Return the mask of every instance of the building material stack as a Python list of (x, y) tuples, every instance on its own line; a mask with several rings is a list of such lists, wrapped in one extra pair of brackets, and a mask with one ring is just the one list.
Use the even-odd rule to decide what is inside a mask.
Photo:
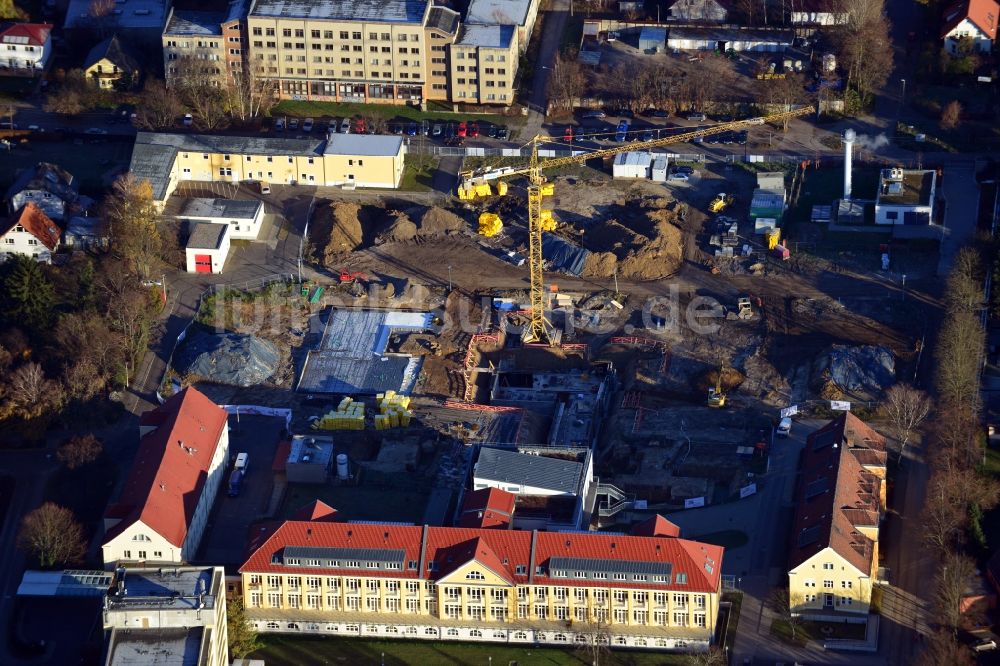
[(349, 397), (344, 397), (336, 410), (328, 412), (312, 424), (313, 430), (363, 430), (365, 422), (364, 402), (355, 402)]
[(390, 390), (376, 395), (380, 413), (374, 416), (376, 430), (383, 430), (392, 428), (409, 426), (413, 414), (408, 410), (410, 398)]

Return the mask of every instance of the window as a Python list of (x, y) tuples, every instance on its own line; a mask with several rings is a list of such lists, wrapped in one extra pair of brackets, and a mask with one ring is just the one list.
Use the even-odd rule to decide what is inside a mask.
[(262, 29), (259, 27), (254, 27), (252, 30), (252, 34), (255, 36), (261, 36), (262, 34)]
[(814, 579), (805, 579), (803, 583), (804, 587), (816, 587), (816, 583)]
[(676, 594), (676, 592), (673, 596), (673, 603), (676, 607), (680, 608), (684, 608), (687, 606), (688, 596), (687, 594)]
[(823, 569), (826, 570), (833, 570), (835, 566), (831, 563), (823, 563)]
[(484, 574), (479, 571), (471, 571), (464, 577), (468, 580), (484, 580), (485, 578)]
[(644, 625), (648, 623), (648, 612), (644, 610), (633, 610), (633, 621), (637, 624)]
[(268, 593), (268, 606), (272, 608), (281, 608), (282, 603), (281, 594), (279, 593)]
[(687, 573), (678, 573), (676, 577), (676, 581), (675, 581), (677, 585), (687, 585)]
[(696, 609), (700, 609), (702, 610), (706, 608), (706, 595), (694, 595), (694, 605)]
[(314, 39), (319, 39), (321, 35), (321, 31), (319, 30), (311, 30), (311, 37)]
[(823, 585), (825, 589), (832, 589), (834, 586), (834, 581), (830, 580), (824, 580)]
[(543, 605), (535, 605), (535, 614), (537, 618), (543, 620), (547, 618), (548, 611), (547, 606)]
[(841, 581), (841, 584), (842, 588), (852, 588), (853, 582), (851, 581)]
[(688, 617), (687, 613), (681, 612), (674, 612), (673, 617), (673, 624), (676, 626), (688, 626)]
[(851, 597), (842, 596), (841, 598), (840, 596), (840, 605), (844, 605), (848, 606), (852, 605), (853, 601)]
[[(147, 556), (147, 551), (141, 549), (138, 553), (138, 557), (141, 561), (147, 559), (146, 554)], [(29, 239), (28, 244), (31, 245), (37, 245), (38, 241), (35, 239)]]

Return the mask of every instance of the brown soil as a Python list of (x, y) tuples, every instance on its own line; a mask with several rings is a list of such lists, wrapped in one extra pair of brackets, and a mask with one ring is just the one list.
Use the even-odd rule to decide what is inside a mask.
[(584, 265), (583, 272), (584, 277), (610, 277), (614, 271), (616, 261), (621, 279), (638, 281), (664, 278), (675, 273), (683, 262), (683, 234), (676, 224), (680, 217), (681, 205), (661, 197), (643, 200), (637, 213), (621, 219), (609, 219), (587, 231), (583, 238), (584, 245), (593, 252)]
[(417, 226), (405, 213), (398, 211), (393, 211), (389, 213), (390, 222), (385, 230), (380, 233), (376, 242), (379, 244), (387, 242), (404, 242), (411, 241), (417, 234)]
[(419, 224), (419, 232), (421, 236), (438, 235), (456, 233), (460, 232), (466, 228), (466, 222), (459, 216), (445, 209), (438, 207), (429, 207), (419, 214), (415, 214), (413, 209), (406, 212)]
[(362, 248), (364, 241), (364, 231), (361, 206), (353, 203), (339, 202), (328, 202), (317, 208), (312, 221), (312, 227), (310, 231), (314, 244), (316, 257), (325, 265), (332, 265), (344, 254)]

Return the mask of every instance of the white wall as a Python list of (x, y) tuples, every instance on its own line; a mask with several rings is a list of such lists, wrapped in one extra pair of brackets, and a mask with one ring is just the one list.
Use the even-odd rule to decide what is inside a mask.
[(190, 273), (196, 273), (196, 256), (201, 255), (208, 255), (211, 257), (212, 265), (211, 273), (216, 274), (222, 273), (230, 248), (230, 235), (227, 224), (227, 229), (222, 238), (219, 249), (206, 249), (186, 248), (186, 270)]
[(30, 233), (26, 231), (16, 231), (14, 227), (0, 238), (0, 255), (20, 254), (34, 257), (39, 261), (48, 263), (51, 259), (51, 254), (47, 247)]
[(169, 563), (182, 563), (181, 551), (141, 521), (137, 521), (127, 527), (113, 539), (102, 546), (102, 558), (106, 568), (111, 568), (118, 562), (124, 561), (133, 562), (143, 561)]
[(945, 38), (945, 48), (951, 55), (957, 55), (960, 38), (972, 39), (976, 50), (982, 53), (989, 53), (992, 48), (992, 41), (972, 22), (967, 17), (951, 31)]
[(195, 555), (219, 489), (222, 484), (227, 471), (229, 447), (229, 438), (228, 423), (225, 423), (208, 470), (208, 475), (190, 524), (183, 547), (182, 556), (185, 561), (190, 561)]
[[(43, 46), (18, 45), (4, 44), (0, 45), (0, 64), (15, 69), (44, 69), (52, 52), (51, 37), (48, 38)], [(10, 49), (11, 45), (15, 48)]]
[[(408, 639), (517, 643), (522, 644), (542, 644), (560, 646), (584, 645), (595, 639), (584, 624), (582, 633), (569, 628), (561, 631), (528, 629), (514, 630), (503, 628), (450, 626), (446, 627), (430, 623), (434, 618), (425, 617), (414, 618), (414, 624), (410, 625), (400, 623), (388, 624), (365, 622), (333, 621), (305, 621), (276, 618), (272, 620), (255, 619), (250, 622), (258, 631), (266, 633), (296, 633), (328, 635), (365, 636)], [(693, 652), (704, 652), (710, 647), (707, 639), (671, 637), (668, 633), (661, 637), (629, 635), (627, 626), (614, 625), (604, 628), (610, 635), (610, 647), (628, 647), (663, 651), (678, 650)]]
[[(906, 212), (924, 213), (931, 217), (933, 222), (932, 206), (916, 206), (900, 205), (878, 204), (876, 207), (876, 216), (875, 220), (876, 224), (889, 225), (900, 225), (904, 224), (904, 217)], [(895, 213), (895, 219), (890, 219), (889, 213)]]

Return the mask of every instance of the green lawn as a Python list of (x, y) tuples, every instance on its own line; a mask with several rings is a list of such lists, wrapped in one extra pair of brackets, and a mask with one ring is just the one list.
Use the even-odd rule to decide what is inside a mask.
[(425, 155), (407, 154), (404, 159), (404, 171), (401, 189), (407, 191), (430, 191), (432, 187), (434, 174), (438, 167), (439, 159)]
[(421, 111), (418, 107), (400, 105), (344, 103), (309, 101), (282, 100), (271, 111), (271, 116), (275, 117), (283, 115), (301, 117), (331, 117), (380, 116), (388, 121), (409, 120), (419, 121), (426, 120), (458, 121), (471, 119), (480, 122), (511, 126), (523, 124), (523, 119), (517, 116), (506, 116), (499, 114), (485, 114), (455, 113), (442, 110)]
[[(329, 664), (402, 666), (411, 664), (421, 666), (491, 664), (503, 666), (516, 662), (517, 666), (589, 666), (591, 658), (582, 651), (510, 646), (503, 644), (480, 644), (441, 642), (366, 640), (335, 637), (310, 637), (265, 634), (261, 636), (264, 647), (249, 656), (264, 660), (270, 666), (316, 666)], [(601, 663), (610, 666), (677, 666), (687, 663), (686, 655), (615, 651), (601, 659)]]
[(80, 181), (81, 188), (84, 193), (93, 194), (103, 189), (103, 177), (118, 167), (127, 166), (131, 157), (132, 145), (131, 141), (117, 141), (102, 139), (94, 139), (94, 144), (85, 139), (79, 139), (79, 144), (72, 141), (29, 141), (16, 147), (9, 151), (0, 149), (0, 188), (6, 190), (12, 183), (17, 173), (21, 169), (33, 166), (39, 162), (48, 162), (56, 164), (64, 168)]
[(864, 640), (866, 632), (866, 624), (861, 624), (799, 621), (795, 628), (795, 637), (793, 641), (791, 627), (785, 619), (775, 619), (771, 626), (771, 634), (788, 644), (804, 646), (809, 640), (841, 639)]

